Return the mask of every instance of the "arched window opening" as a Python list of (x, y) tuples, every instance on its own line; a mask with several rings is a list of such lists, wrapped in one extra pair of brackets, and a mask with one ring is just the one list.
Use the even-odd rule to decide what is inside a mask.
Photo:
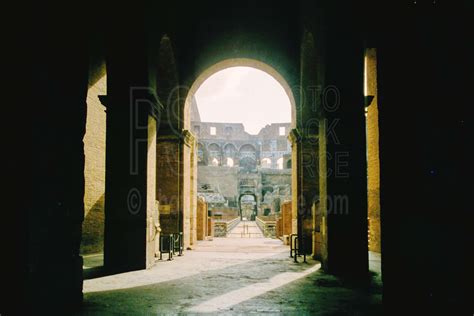
[(261, 161), (261, 167), (264, 168), (271, 168), (272, 166), (272, 162), (270, 158), (263, 158)]
[(281, 170), (282, 168), (283, 170), (283, 158), (279, 158), (277, 161), (277, 169)]

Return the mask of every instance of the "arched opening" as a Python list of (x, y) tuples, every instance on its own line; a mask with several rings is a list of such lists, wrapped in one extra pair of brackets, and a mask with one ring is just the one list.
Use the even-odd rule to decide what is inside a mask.
[(283, 158), (279, 158), (276, 163), (277, 165), (277, 169), (281, 169), (279, 170), (283, 169)]
[(247, 220), (254, 220), (257, 215), (257, 202), (255, 194), (251, 194), (249, 193), (247, 194), (242, 194), (239, 198), (239, 215), (241, 219), (242, 220), (246, 221)]
[(194, 97), (197, 91), (207, 79), (217, 72), (234, 67), (247, 67), (257, 69), (271, 76), (281, 86), (289, 101), (291, 109), (290, 129), (296, 127), (296, 102), (293, 91), (285, 78), (274, 68), (268, 64), (255, 59), (243, 58), (233, 58), (224, 60), (213, 65), (206, 69), (195, 79), (187, 93), (185, 100), (183, 122), (184, 120), (184, 128), (189, 130), (191, 126), (191, 117), (190, 112), (192, 109), (192, 105)]
[(272, 166), (272, 162), (270, 158), (263, 158), (261, 161), (261, 167), (264, 168), (271, 168)]
[(244, 170), (248, 171), (252, 171), (256, 169), (257, 165), (257, 164), (256, 160), (250, 157), (245, 157), (240, 159), (240, 167)]
[(237, 154), (237, 150), (235, 145), (231, 143), (229, 143), (224, 146), (224, 151), (223, 153), (226, 161), (226, 165), (229, 166), (233, 167), (235, 165), (235, 161)]
[(203, 144), (202, 143), (198, 143), (197, 154), (197, 161), (198, 165), (207, 165), (208, 163), (208, 158), (207, 151)]
[(220, 161), (221, 155), (221, 149), (219, 145), (215, 143), (213, 143), (208, 146), (208, 152), (211, 163), (211, 165), (216, 166), (218, 166)]
[[(296, 124), (296, 106), (292, 91), (281, 75), (271, 67), (259, 61), (248, 59), (231, 59), (219, 63), (205, 70), (194, 82), (187, 94), (184, 110), (184, 129), (192, 126), (198, 145), (207, 148), (209, 167), (202, 164), (197, 165), (197, 196), (208, 205), (207, 209), (212, 219), (217, 221), (217, 227), (222, 227), (222, 221), (228, 220), (257, 221), (261, 227), (254, 226), (262, 235), (278, 237), (275, 229), (272, 234), (265, 233), (264, 221), (275, 222), (280, 211), (280, 201), (288, 201), (292, 198), (291, 194), (292, 172), (284, 168), (284, 157), (292, 157), (292, 148), (288, 136)], [(255, 73), (261, 81), (254, 83), (246, 99), (239, 93), (230, 91), (233, 84), (244, 89), (252, 80), (251, 76)], [(277, 87), (278, 91), (259, 98), (259, 91), (267, 89), (265, 80)], [(276, 95), (284, 99), (285, 110), (280, 110), (272, 99)], [(273, 119), (276, 113), (286, 113), (284, 118)], [(267, 186), (269, 194), (263, 194), (262, 185)], [(233, 102), (232, 97), (242, 97), (243, 101)], [(230, 101), (221, 101), (227, 93)], [(220, 204), (212, 203), (213, 200), (225, 201)], [(286, 190), (272, 190), (283, 186)], [(255, 104), (253, 99), (261, 100)], [(293, 231), (287, 231), (288, 236)]]

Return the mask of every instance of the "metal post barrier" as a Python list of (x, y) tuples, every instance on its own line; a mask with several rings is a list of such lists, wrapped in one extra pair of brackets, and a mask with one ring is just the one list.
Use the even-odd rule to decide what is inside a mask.
[(168, 234), (170, 235), (160, 235), (160, 243), (159, 247), (160, 255), (160, 259), (158, 260), (162, 260), (162, 254), (164, 253), (168, 253), (168, 261), (174, 260), (173, 259), (173, 249), (174, 239), (173, 234)]
[(307, 264), (306, 255), (307, 255), (304, 246), (304, 240), (305, 240), (302, 235), (301, 237), (296, 234), (291, 234), (289, 238), (290, 238), (290, 258), (294, 258), (294, 262), (297, 263), (298, 262), (297, 257), (301, 257), (302, 254), (303, 256), (303, 262)]
[(294, 262), (297, 263), (298, 263), (297, 258), (299, 256), (299, 252), (298, 251), (299, 245), (298, 243), (298, 248), (297, 247), (298, 238), (300, 237), (296, 236), (295, 235), (294, 242)]
[(183, 234), (184, 233), (181, 232), (173, 234), (174, 239), (173, 242), (173, 253), (176, 254), (174, 253), (178, 252), (178, 256), (182, 256), (183, 254), (184, 242), (183, 238)]
[(294, 251), (296, 256), (296, 244), (294, 248), (293, 246), (293, 237), (297, 236), (297, 234), (292, 234), (289, 236), (290, 250), (290, 257), (293, 258), (293, 253)]

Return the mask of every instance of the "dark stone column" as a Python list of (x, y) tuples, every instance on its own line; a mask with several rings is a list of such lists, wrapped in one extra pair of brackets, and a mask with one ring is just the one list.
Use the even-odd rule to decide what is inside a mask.
[[(377, 22), (384, 34), (378, 38), (377, 54), (380, 134), (380, 163), (382, 234), (382, 266), (384, 293), (384, 305), (389, 312), (398, 312), (408, 305), (413, 314), (472, 314), (473, 308), (472, 266), (473, 224), (472, 199), (473, 194), (472, 149), (473, 122), (472, 117), (473, 48), (470, 40), (473, 36), (472, 7), (459, 5), (452, 11), (437, 2), (430, 2), (420, 6), (413, 4), (383, 12)], [(394, 21), (405, 21), (401, 25)]]
[[(135, 21), (134, 25), (127, 25), (119, 37), (115, 29), (108, 40), (107, 73), (107, 96), (102, 100), (107, 109), (106, 152), (105, 228), (104, 247), (104, 264), (106, 269), (111, 272), (127, 271), (146, 268), (154, 263), (154, 245), (148, 236), (152, 234), (153, 227), (151, 227), (155, 195), (154, 183), (147, 183), (155, 180), (155, 170), (149, 167), (149, 159), (155, 159), (155, 146), (149, 142), (154, 139), (152, 133), (156, 133), (156, 121), (150, 121), (151, 116), (157, 119), (159, 103), (155, 94), (154, 84), (154, 70), (150, 67), (149, 48), (147, 40), (147, 34), (143, 28), (142, 21)], [(149, 155), (149, 151), (153, 151), (153, 155)]]
[(144, 90), (140, 91), (132, 88), (128, 99), (113, 99), (113, 92), (109, 92), (108, 97), (102, 99), (107, 108), (107, 136), (106, 171), (106, 197), (104, 253), (104, 265), (108, 272), (117, 272), (148, 268), (154, 264), (154, 244), (148, 236), (154, 229), (150, 225), (154, 210), (155, 196), (155, 190), (154, 183), (155, 179), (154, 168), (150, 163), (149, 159), (155, 159), (155, 153), (150, 155), (149, 150), (155, 151), (155, 138), (152, 133), (156, 133), (156, 100)]
[[(303, 23), (304, 27), (302, 36), (301, 47), (301, 75), (300, 79), (301, 125), (301, 139), (300, 143), (301, 151), (301, 158), (299, 162), (301, 165), (301, 195), (299, 199), (299, 227), (305, 243), (304, 247), (307, 254), (312, 254), (313, 257), (323, 261), (323, 266), (325, 263), (322, 253), (325, 247), (325, 242), (322, 238), (320, 229), (321, 223), (320, 224), (321, 217), (316, 218), (315, 208), (319, 205), (320, 195), (319, 154), (319, 123), (321, 116), (321, 111), (319, 107), (319, 98), (321, 87), (321, 75), (322, 71), (320, 66), (321, 60), (317, 50), (323, 44), (320, 42), (318, 47), (315, 38), (315, 32), (318, 32), (316, 25), (321, 22), (319, 15), (311, 15), (312, 19), (303, 18)], [(310, 12), (314, 14), (313, 4), (303, 2), (304, 12)]]
[[(21, 184), (21, 195), (14, 201), (25, 208), (5, 208), (5, 212), (22, 218), (16, 227), (13, 222), (4, 221), (10, 227), (5, 227), (12, 235), (2, 241), (15, 247), (13, 254), (3, 247), (4, 255), (1, 260), (12, 264), (12, 269), (1, 269), (8, 277), (2, 277), (3, 290), (14, 294), (14, 298), (2, 298), (0, 314), (23, 314), (66, 313), (82, 303), (82, 258), (79, 254), (84, 207), (84, 151), (82, 139), (85, 133), (86, 115), (86, 101), (88, 81), (88, 54), (84, 23), (68, 16), (54, 17), (38, 13), (55, 27), (48, 28), (48, 23), (39, 23), (38, 33), (21, 39), (31, 46), (26, 49), (34, 55), (35, 65), (29, 65), (26, 73), (20, 68), (14, 70), (34, 82), (32, 86), (17, 85), (23, 90), (15, 97), (23, 102), (15, 122), (16, 126), (12, 131), (27, 130), (27, 135), (16, 140), (26, 152), (22, 158), (12, 149), (5, 153), (12, 157), (26, 159), (22, 165), (18, 162), (17, 177)], [(70, 37), (64, 38), (62, 33), (57, 32), (57, 25), (62, 25), (62, 32), (67, 32)], [(5, 115), (6, 120), (13, 119)], [(15, 137), (9, 133), (7, 137)], [(15, 65), (23, 64), (24, 60)], [(21, 254), (16, 258), (15, 253)]]
[(367, 206), (367, 185), (366, 144), (363, 87), (363, 73), (364, 58), (363, 43), (358, 28), (358, 23), (356, 17), (349, 9), (342, 11), (336, 8), (328, 8), (325, 17), (325, 31), (324, 78), (325, 84), (322, 93), (322, 108), (325, 118), (320, 126), (323, 130), (319, 137), (324, 138), (326, 161), (326, 196), (325, 200), (327, 216), (327, 269), (332, 273), (357, 278), (367, 277), (368, 269)]

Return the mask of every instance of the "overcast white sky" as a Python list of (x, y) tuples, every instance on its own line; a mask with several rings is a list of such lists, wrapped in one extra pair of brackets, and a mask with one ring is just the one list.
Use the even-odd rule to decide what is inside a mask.
[(243, 123), (247, 132), (251, 134), (257, 134), (261, 128), (270, 123), (291, 123), (291, 105), (288, 97), (282, 86), (270, 75), (260, 70), (249, 67), (231, 67), (218, 72), (209, 77), (199, 88), (195, 94), (196, 99), (202, 122), (218, 122)]

